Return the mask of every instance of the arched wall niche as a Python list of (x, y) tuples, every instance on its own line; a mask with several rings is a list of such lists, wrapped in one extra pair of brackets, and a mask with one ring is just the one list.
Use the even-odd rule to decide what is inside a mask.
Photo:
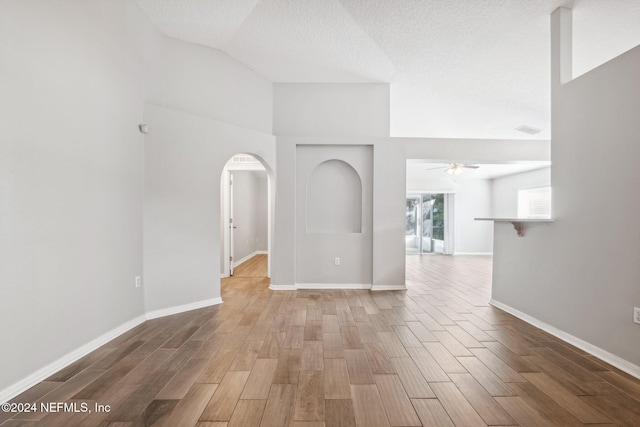
[(331, 159), (318, 164), (310, 174), (307, 184), (306, 211), (306, 232), (313, 234), (335, 234), (362, 233), (362, 181), (356, 170), (349, 164), (344, 161), (336, 159)]

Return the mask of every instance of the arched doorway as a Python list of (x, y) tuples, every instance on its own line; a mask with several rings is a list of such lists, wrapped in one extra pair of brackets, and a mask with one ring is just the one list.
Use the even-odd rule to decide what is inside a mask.
[(273, 208), (272, 173), (266, 164), (257, 156), (247, 153), (240, 153), (230, 158), (225, 165), (221, 174), (220, 191), (221, 198), (220, 209), (220, 237), (221, 247), (220, 272), (222, 278), (232, 276), (238, 266), (245, 265), (260, 259), (263, 265), (263, 259), (266, 255), (266, 268), (258, 270), (260, 275), (271, 277), (271, 254), (272, 242)]

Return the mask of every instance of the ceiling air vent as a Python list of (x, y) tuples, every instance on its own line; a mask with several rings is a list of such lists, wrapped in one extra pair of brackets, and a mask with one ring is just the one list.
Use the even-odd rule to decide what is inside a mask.
[(518, 131), (531, 135), (535, 135), (543, 131), (542, 130), (537, 128), (536, 128), (526, 125), (522, 125), (514, 129)]

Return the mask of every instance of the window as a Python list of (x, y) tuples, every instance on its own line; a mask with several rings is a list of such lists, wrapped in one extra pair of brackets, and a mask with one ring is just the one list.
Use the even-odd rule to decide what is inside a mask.
[(520, 218), (543, 219), (551, 218), (551, 187), (544, 187), (518, 191), (518, 217)]
[(445, 225), (445, 205), (452, 202), (445, 202), (446, 198), (451, 196), (440, 193), (441, 194), (427, 194), (407, 195), (406, 206), (405, 244), (407, 253), (445, 253), (445, 229), (451, 225)]

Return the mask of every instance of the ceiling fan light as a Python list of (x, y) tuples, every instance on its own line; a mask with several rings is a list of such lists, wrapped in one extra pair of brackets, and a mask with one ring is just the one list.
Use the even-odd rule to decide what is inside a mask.
[(448, 174), (457, 176), (461, 174), (463, 170), (464, 165), (456, 163), (451, 163), (445, 171)]

